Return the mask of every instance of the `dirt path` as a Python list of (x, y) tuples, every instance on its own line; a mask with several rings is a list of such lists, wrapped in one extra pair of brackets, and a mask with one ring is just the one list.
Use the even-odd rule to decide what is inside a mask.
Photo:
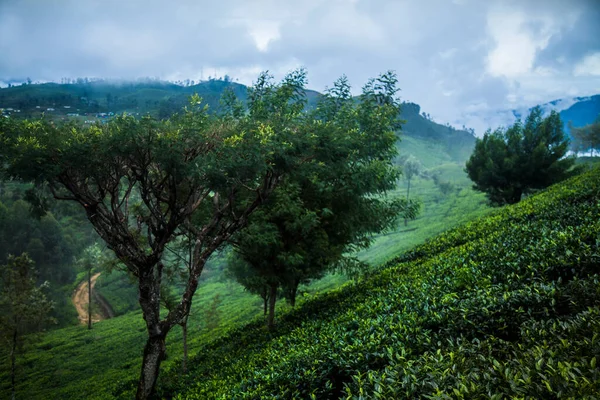
[[(77, 311), (79, 319), (82, 324), (87, 324), (88, 318), (88, 282), (86, 278), (78, 285), (73, 294), (72, 299)], [(92, 316), (92, 322), (97, 322), (114, 316), (112, 309), (106, 300), (99, 294), (93, 290), (97, 280), (101, 273), (92, 274), (91, 281), (92, 295), (93, 299), (92, 302), (97, 304), (100, 308), (100, 312), (96, 312), (98, 307), (93, 307)]]

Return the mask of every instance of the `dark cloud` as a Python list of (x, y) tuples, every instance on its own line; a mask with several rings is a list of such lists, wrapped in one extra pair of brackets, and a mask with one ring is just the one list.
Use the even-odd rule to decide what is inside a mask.
[(403, 99), (417, 102), (440, 122), (468, 123), (481, 131), (490, 120), (485, 113), (566, 96), (585, 95), (600, 92), (600, 70), (595, 70), (600, 58), (600, 5), (596, 0), (525, 0), (521, 1), (437, 0), (416, 1), (400, 0), (274, 0), (170, 1), (62, 0), (53, 1), (25, 0), (4, 0), (0, 5), (0, 82), (31, 77), (34, 81), (86, 76), (125, 78), (152, 76), (168, 79), (189, 79), (227, 74), (249, 84), (260, 71), (268, 69), (278, 77), (289, 70), (302, 65), (308, 68), (311, 87), (321, 90), (345, 72), (357, 91), (368, 78), (390, 68), (398, 71)]

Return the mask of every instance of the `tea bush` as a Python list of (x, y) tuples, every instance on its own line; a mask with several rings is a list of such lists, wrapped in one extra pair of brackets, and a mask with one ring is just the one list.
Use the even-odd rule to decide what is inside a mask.
[(454, 398), (600, 398), (600, 277), (600, 169), (597, 168), (512, 206), (501, 209), (488, 216), (453, 229), (398, 257), (362, 279), (305, 302), (301, 306), (283, 315), (275, 332), (267, 332), (259, 321), (238, 329), (199, 350), (187, 375), (181, 377), (175, 369), (162, 375), (159, 393), (162, 397), (183, 399), (336, 398), (354, 399), (401, 398), (449, 399)]

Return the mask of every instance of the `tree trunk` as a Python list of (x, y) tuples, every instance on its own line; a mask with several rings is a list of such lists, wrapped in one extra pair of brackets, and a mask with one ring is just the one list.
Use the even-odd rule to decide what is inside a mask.
[(262, 295), (263, 301), (263, 316), (267, 316), (268, 308), (268, 294), (264, 293), (266, 294), (263, 296)]
[(11, 384), (12, 400), (15, 400), (16, 396), (16, 355), (17, 335), (17, 329), (14, 329), (13, 335), (12, 346), (10, 355), (11, 361)]
[[(406, 198), (407, 202), (409, 201), (410, 187), (411, 181), (412, 180), (408, 179), (407, 194)], [(407, 223), (408, 219), (406, 216), (404, 219), (404, 225), (407, 226)]]
[(92, 328), (92, 298), (91, 277), (91, 268), (89, 268), (88, 271), (88, 329), (91, 330)]
[(159, 265), (155, 268), (150, 268), (139, 274), (139, 301), (147, 327), (148, 337), (144, 350), (140, 379), (135, 399), (142, 400), (148, 399), (153, 395), (154, 389), (160, 370), (160, 365), (166, 354), (165, 340), (170, 327), (162, 324), (160, 320), (160, 289), (162, 265)]
[(158, 335), (149, 337), (145, 346), (144, 351), (141, 374), (136, 395), (136, 400), (147, 400), (153, 395), (154, 389), (159, 373), (160, 365), (166, 354), (165, 335)]
[(182, 326), (183, 348), (182, 370), (184, 374), (187, 373), (187, 360), (188, 356), (187, 337), (187, 326), (188, 318), (186, 315), (185, 319), (181, 325)]
[(274, 328), (274, 320), (275, 308), (277, 293), (278, 284), (276, 283), (272, 283), (271, 285), (270, 283), (269, 304), (269, 312), (267, 320), (267, 326), (270, 331)]
[(295, 307), (295, 303), (297, 295), (297, 292), (300, 281), (297, 279), (295, 280), (294, 280), (293, 284), (289, 291), (289, 297), (288, 299), (291, 306), (291, 307)]

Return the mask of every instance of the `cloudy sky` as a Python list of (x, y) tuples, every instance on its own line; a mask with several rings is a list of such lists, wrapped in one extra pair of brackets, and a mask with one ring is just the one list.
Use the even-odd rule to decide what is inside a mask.
[(309, 69), (309, 87), (320, 91), (342, 74), (347, 74), (357, 91), (368, 78), (389, 69), (396, 70), (399, 76), (402, 100), (417, 102), (439, 122), (473, 127), (480, 133), (490, 121), (481, 117), (493, 111), (533, 105), (564, 97), (587, 96), (600, 92), (600, 0), (227, 0), (117, 1), (85, 0), (0, 0), (0, 82), (30, 78), (35, 81), (59, 80), (64, 77), (135, 78), (149, 76), (173, 80), (229, 75), (235, 80), (249, 85), (261, 70), (269, 70), (277, 77), (300, 65)]

